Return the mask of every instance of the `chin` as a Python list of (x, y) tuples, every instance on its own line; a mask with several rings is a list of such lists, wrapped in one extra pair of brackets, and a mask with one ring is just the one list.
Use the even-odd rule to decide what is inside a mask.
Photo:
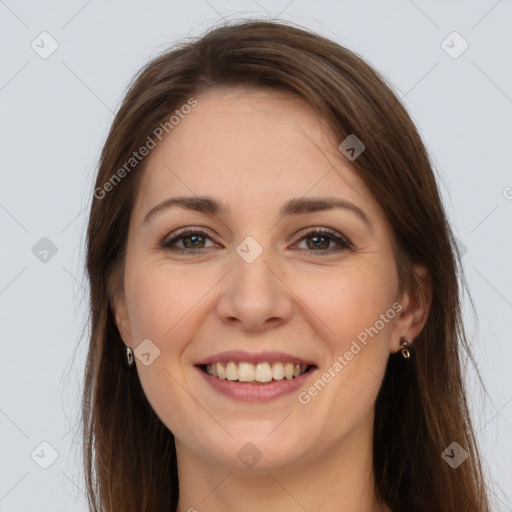
[[(265, 429), (258, 433), (252, 433), (248, 435), (239, 435), (212, 445), (204, 447), (208, 457), (215, 460), (220, 464), (234, 470), (254, 474), (260, 471), (273, 470), (298, 465), (304, 462), (307, 454), (312, 447), (306, 436), (291, 436), (285, 431), (279, 434), (275, 432), (268, 435), (269, 430)], [(218, 447), (222, 447), (222, 451), (217, 450)]]

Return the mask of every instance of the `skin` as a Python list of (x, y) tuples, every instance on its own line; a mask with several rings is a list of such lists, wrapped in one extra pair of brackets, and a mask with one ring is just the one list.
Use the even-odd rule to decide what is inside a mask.
[[(124, 342), (134, 350), (145, 339), (151, 339), (161, 353), (148, 367), (136, 358), (136, 367), (145, 393), (157, 415), (175, 436), (179, 473), (180, 511), (322, 511), (369, 512), (389, 510), (375, 501), (372, 468), (372, 439), (375, 402), (390, 354), (400, 350), (400, 336), (413, 341), (425, 323), (429, 305), (408, 289), (400, 296), (391, 230), (383, 211), (337, 147), (339, 143), (326, 128), (321, 119), (303, 100), (282, 92), (222, 88), (197, 97), (198, 104), (150, 154), (131, 217), (123, 284), (111, 304)], [(218, 394), (202, 379), (193, 363), (224, 350), (283, 351), (317, 363), (316, 378), (308, 380), (305, 390), (343, 354), (363, 330), (371, 326), (397, 301), (403, 307), (307, 405), (300, 404), (296, 392), (269, 402), (240, 402)], [(340, 197), (360, 207), (371, 221), (371, 229), (355, 214), (343, 208), (279, 218), (278, 209), (289, 199), (306, 197)], [(205, 195), (224, 201), (231, 209), (228, 215), (211, 215), (174, 207), (160, 211), (144, 223), (144, 217), (153, 207), (171, 197)], [(189, 254), (178, 254), (160, 246), (179, 228), (193, 227), (207, 232), (207, 238), (177, 240), (175, 247), (189, 248)], [(331, 229), (351, 241), (351, 248), (325, 254), (338, 245), (332, 238), (320, 239), (321, 247), (314, 246), (315, 235), (303, 236), (317, 228)], [(249, 235), (261, 245), (263, 253), (250, 265), (234, 250)], [(252, 468), (244, 466), (236, 454), (248, 441), (254, 444), (263, 456)], [(417, 266), (415, 270), (427, 287), (424, 268)]]

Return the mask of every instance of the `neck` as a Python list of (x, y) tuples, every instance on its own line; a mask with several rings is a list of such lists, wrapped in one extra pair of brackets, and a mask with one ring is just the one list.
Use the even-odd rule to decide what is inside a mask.
[(365, 425), (322, 453), (307, 454), (293, 464), (285, 467), (261, 469), (242, 470), (217, 464), (211, 460), (206, 460), (190, 450), (176, 439), (179, 479), (179, 504), (177, 512), (233, 512), (237, 511), (254, 512), (309, 511), (339, 510), (345, 512), (389, 512), (388, 508), (378, 504), (375, 498), (372, 445), (373, 421), (368, 421)]

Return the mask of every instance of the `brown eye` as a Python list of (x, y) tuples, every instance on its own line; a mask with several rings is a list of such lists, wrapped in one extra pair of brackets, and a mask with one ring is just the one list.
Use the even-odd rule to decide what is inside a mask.
[[(186, 248), (194, 249), (195, 248), (202, 248), (204, 244), (204, 237), (201, 236), (203, 235), (193, 234), (195, 235), (191, 235), (183, 237), (182, 238), (183, 243)], [(201, 243), (202, 240), (202, 245)]]
[[(306, 249), (315, 252), (324, 252), (329, 253), (336, 252), (340, 252), (344, 250), (351, 249), (351, 244), (345, 238), (338, 234), (327, 230), (313, 230), (303, 235), (299, 242), (306, 241)], [(329, 247), (332, 242), (336, 245), (333, 247)]]
[[(338, 252), (352, 248), (351, 244), (342, 236), (334, 232), (319, 229), (312, 230), (302, 236), (299, 242), (306, 241), (306, 246), (304, 249), (311, 252), (324, 253), (326, 254)], [(173, 237), (164, 241), (160, 247), (173, 252), (182, 253), (202, 253), (204, 249), (214, 246), (215, 244), (209, 246), (205, 245), (207, 241), (212, 239), (204, 232), (200, 231), (189, 230), (180, 233)]]
[(161, 245), (161, 247), (167, 250), (180, 253), (193, 252), (200, 253), (202, 249), (206, 249), (209, 247), (205, 245), (207, 240), (211, 240), (207, 234), (201, 231), (187, 230), (189, 231), (183, 232), (171, 238), (164, 241)]
[(324, 250), (329, 248), (330, 241), (329, 237), (322, 235), (317, 235), (313, 236), (309, 236), (305, 239), (313, 241), (310, 245), (308, 242), (308, 248), (311, 249), (324, 249)]

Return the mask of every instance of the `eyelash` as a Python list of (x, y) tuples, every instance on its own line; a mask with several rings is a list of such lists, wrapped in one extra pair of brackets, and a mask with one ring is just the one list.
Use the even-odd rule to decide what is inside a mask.
[[(303, 234), (297, 243), (309, 237), (316, 236), (320, 236), (329, 238), (338, 244), (337, 248), (324, 249), (316, 251), (312, 249), (300, 249), (317, 253), (329, 254), (341, 252), (345, 250), (352, 250), (352, 245), (347, 239), (331, 231), (321, 228), (323, 229), (313, 229)], [(172, 247), (175, 243), (192, 235), (199, 235), (206, 238), (211, 239), (205, 231), (189, 229), (179, 233), (171, 239), (162, 241), (161, 248), (167, 250), (180, 254), (188, 254), (193, 253), (198, 254), (202, 254), (206, 248), (193, 249)]]

